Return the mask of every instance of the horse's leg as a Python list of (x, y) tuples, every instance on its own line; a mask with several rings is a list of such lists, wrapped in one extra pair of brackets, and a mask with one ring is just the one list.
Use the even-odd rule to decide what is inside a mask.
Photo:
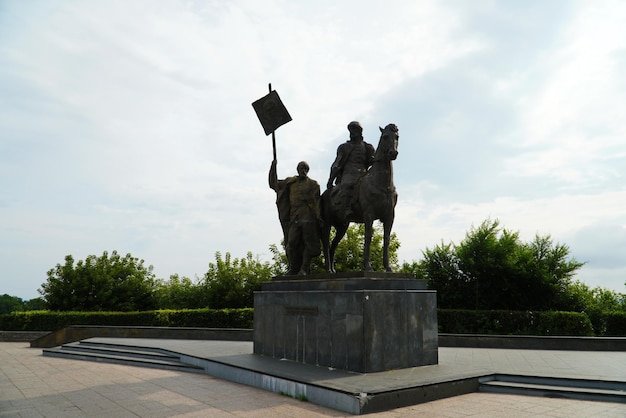
[(365, 228), (365, 232), (363, 252), (363, 271), (373, 271), (370, 260), (370, 249), (373, 232), (373, 219), (366, 219), (364, 223)]
[(346, 233), (349, 225), (349, 223), (335, 226), (335, 236), (330, 245), (329, 254), (330, 268), (331, 268), (330, 272), (335, 274), (335, 263), (334, 259), (336, 250), (339, 243)]
[(331, 259), (329, 251), (330, 239), (330, 234), (332, 226), (332, 214), (330, 211), (331, 206), (329, 190), (325, 190), (320, 197), (320, 211), (322, 218), (322, 225), (320, 229), (320, 234), (323, 248), (324, 264), (326, 272), (330, 273), (334, 272), (333, 263)]
[(390, 236), (394, 218), (392, 215), (390, 218), (386, 220), (383, 224), (383, 229), (384, 233), (383, 238), (383, 265), (386, 272), (393, 272), (393, 270), (390, 266), (389, 259), (389, 252)]
[(324, 265), (326, 272), (331, 273), (331, 267), (332, 265), (330, 261), (329, 254), (329, 249), (330, 231), (331, 227), (325, 221), (321, 229), (321, 238), (323, 249)]

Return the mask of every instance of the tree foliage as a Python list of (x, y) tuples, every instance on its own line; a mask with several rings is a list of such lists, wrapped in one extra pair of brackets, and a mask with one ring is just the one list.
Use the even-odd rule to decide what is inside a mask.
[(46, 309), (45, 302), (40, 298), (35, 298), (28, 300), (24, 300), (16, 296), (13, 296), (6, 294), (0, 296), (0, 314), (8, 314), (8, 313), (25, 311), (42, 310)]
[(579, 293), (580, 297), (579, 298), (584, 301), (585, 311), (590, 312), (609, 312), (626, 311), (626, 294), (619, 293), (599, 286), (594, 288), (590, 288), (582, 282), (576, 281), (570, 288), (571, 290)]
[[(348, 229), (344, 238), (340, 241), (335, 254), (335, 268), (337, 272), (358, 271), (363, 270), (362, 262), (363, 256), (363, 247), (365, 236), (365, 228), (364, 224), (352, 224)], [(375, 222), (373, 226), (373, 232), (370, 250), (370, 256), (372, 267), (375, 271), (384, 271), (383, 262), (383, 225), (379, 222)], [(398, 257), (397, 252), (400, 246), (396, 233), (392, 233), (390, 237), (389, 252), (389, 257), (390, 265), (394, 270), (398, 270)], [(323, 272), (323, 259), (321, 266)]]
[(11, 296), (7, 294), (2, 294), (4, 295), (0, 295), (0, 314), (6, 314), (10, 313), (24, 310), (24, 302), (20, 297)]
[[(363, 246), (365, 235), (365, 229), (364, 224), (356, 224), (352, 223), (349, 227), (345, 235), (338, 245), (335, 255), (335, 268), (337, 272), (343, 272), (362, 271)], [(372, 267), (375, 271), (384, 271), (382, 259), (383, 257), (383, 227), (381, 223), (377, 222), (373, 224), (373, 231), (372, 240), (370, 248), (370, 256)], [(287, 269), (287, 260), (284, 251), (280, 251), (277, 245), (274, 244), (269, 247), (273, 255), (274, 269), (277, 275), (284, 273)], [(396, 234), (392, 233), (390, 237), (389, 252), (390, 265), (395, 271), (399, 268), (397, 254), (400, 244)], [(312, 273), (321, 273), (325, 272), (323, 256), (320, 256), (313, 259), (311, 266)], [(330, 241), (336, 236), (334, 228), (331, 232)]]
[(571, 279), (575, 273), (583, 264), (569, 257), (569, 248), (562, 244), (554, 243), (549, 236), (537, 236), (529, 243), (521, 242), (518, 233), (501, 228), (498, 220), (486, 220), (477, 228), (473, 227), (467, 232), (465, 237), (458, 245), (441, 243), (432, 249), (428, 248), (423, 252), (424, 258), (421, 262), (403, 266), (404, 270), (413, 271), (418, 278), (427, 279), (430, 288), (437, 290), (439, 307), (461, 309), (558, 310), (582, 310), (583, 301), (576, 299), (570, 290)]
[(89, 255), (85, 260), (81, 260), (76, 263), (71, 255), (65, 256), (65, 265), (58, 264), (47, 273), (48, 278), (39, 291), (49, 309), (61, 311), (123, 311), (146, 310), (155, 308), (153, 294), (155, 278), (152, 272), (152, 266), (144, 267), (144, 261), (133, 257), (129, 254), (122, 258), (115, 250), (110, 255), (105, 251), (102, 256)]
[(26, 311), (30, 311), (45, 310), (46, 308), (46, 303), (41, 297), (37, 297), (26, 301), (24, 303), (24, 310)]
[(249, 251), (245, 258), (232, 258), (231, 254), (227, 252), (223, 258), (220, 252), (215, 253), (215, 262), (210, 263), (201, 285), (206, 296), (206, 306), (213, 309), (253, 307), (253, 292), (260, 289), (261, 283), (271, 279), (273, 270), (269, 262), (262, 262)]
[(180, 277), (177, 273), (170, 276), (169, 280), (158, 279), (156, 283), (154, 295), (156, 304), (159, 309), (189, 309), (202, 308), (208, 306), (205, 289), (200, 283), (196, 283), (187, 277)]
[[(458, 245), (444, 242), (425, 250), (421, 261), (403, 264), (401, 272), (411, 272), (418, 278), (427, 280), (430, 288), (437, 290), (439, 307), (446, 309), (559, 310), (576, 311), (588, 314), (596, 328), (604, 312), (626, 312), (626, 295), (600, 288), (591, 289), (583, 283), (572, 281), (575, 273), (583, 264), (570, 257), (568, 246), (552, 242), (551, 236), (536, 236), (531, 242), (521, 242), (518, 233), (503, 229), (497, 221), (486, 220), (477, 228), (472, 227)], [(285, 253), (275, 244), (270, 246), (272, 262), (263, 262), (249, 251), (244, 258), (233, 258), (230, 253), (217, 252), (205, 275), (194, 280), (174, 274), (167, 280), (155, 280), (151, 267), (144, 267), (144, 262), (128, 254), (122, 258), (115, 250), (110, 256), (105, 251), (101, 257), (91, 256), (76, 263), (71, 255), (66, 256), (64, 265), (59, 264), (48, 272), (48, 278), (39, 291), (43, 297), (24, 302), (8, 295), (0, 296), (0, 313), (45, 308), (64, 311), (124, 311), (153, 309), (240, 308), (253, 306), (253, 292), (260, 289), (261, 283), (284, 273), (287, 267)], [(363, 224), (352, 224), (336, 251), (337, 271), (361, 271), (364, 230)], [(382, 270), (382, 225), (376, 223), (371, 248), (373, 268), (378, 271)], [(390, 245), (390, 262), (397, 271), (399, 240), (392, 233)], [(313, 273), (324, 272), (322, 256), (313, 260)]]

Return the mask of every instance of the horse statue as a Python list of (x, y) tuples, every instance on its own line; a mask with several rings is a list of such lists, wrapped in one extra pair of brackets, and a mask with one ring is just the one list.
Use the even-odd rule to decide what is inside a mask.
[[(386, 272), (393, 272), (389, 264), (389, 247), (391, 230), (395, 216), (395, 208), (398, 196), (393, 181), (393, 168), (392, 161), (396, 159), (398, 154), (398, 127), (394, 124), (388, 124), (384, 129), (380, 127), (381, 135), (374, 157), (373, 164), (354, 186), (352, 200), (352, 211), (347, 213), (344, 206), (339, 202), (334, 201), (332, 189), (325, 190), (320, 199), (320, 211), (323, 222), (321, 232), (326, 272), (335, 273), (334, 260), (335, 251), (340, 241), (344, 236), (351, 222), (365, 223), (365, 235), (362, 266), (364, 271), (373, 271), (370, 260), (370, 246), (372, 238), (374, 220), (380, 220), (383, 224), (384, 237), (383, 242), (383, 265)], [(330, 244), (330, 239), (331, 227), (335, 227), (336, 235)], [(343, 186), (339, 184), (335, 188)]]

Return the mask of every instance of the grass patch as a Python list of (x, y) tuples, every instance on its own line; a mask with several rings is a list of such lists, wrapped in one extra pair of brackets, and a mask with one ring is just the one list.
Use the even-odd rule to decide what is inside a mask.
[(279, 393), (280, 395), (290, 397), (303, 402), (308, 402), (308, 397), (304, 394), (301, 393), (294, 396), (290, 395), (290, 394), (283, 391), (279, 391)]

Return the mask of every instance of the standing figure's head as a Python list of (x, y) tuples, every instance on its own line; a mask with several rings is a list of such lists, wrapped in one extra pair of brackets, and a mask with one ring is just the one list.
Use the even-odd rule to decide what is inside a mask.
[(307, 162), (305, 161), (301, 161), (297, 166), (297, 172), (299, 177), (306, 177), (309, 171), (309, 166)]
[(350, 133), (350, 140), (353, 140), (358, 141), (363, 139), (362, 133), (363, 129), (358, 121), (353, 121), (349, 123), (347, 127)]

